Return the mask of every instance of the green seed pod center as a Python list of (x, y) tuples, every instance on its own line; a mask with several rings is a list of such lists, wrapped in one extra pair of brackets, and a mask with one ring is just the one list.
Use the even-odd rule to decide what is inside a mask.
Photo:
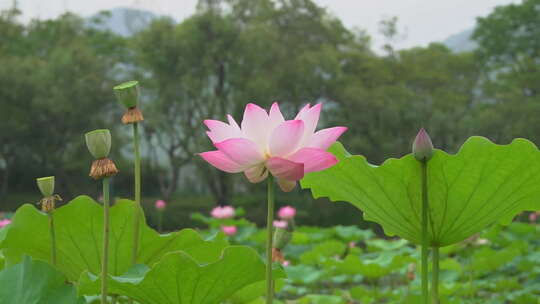
[(128, 81), (114, 87), (113, 89), (115, 94), (117, 98), (124, 106), (128, 108), (132, 108), (136, 107), (138, 103), (139, 95), (138, 81), (132, 80), (134, 81)]
[(48, 197), (52, 196), (54, 192), (55, 182), (55, 178), (54, 176), (50, 176), (48, 177), (44, 177), (38, 178), (36, 179), (38, 187), (39, 188), (41, 193), (44, 197)]
[(105, 158), (109, 155), (111, 147), (111, 135), (109, 130), (105, 129), (100, 129), (89, 132), (85, 134), (86, 144), (90, 152), (95, 159)]

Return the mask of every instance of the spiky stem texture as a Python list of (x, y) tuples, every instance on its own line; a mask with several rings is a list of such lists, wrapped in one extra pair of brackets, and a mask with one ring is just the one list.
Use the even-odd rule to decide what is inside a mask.
[(267, 216), (267, 232), (266, 255), (267, 259), (266, 270), (266, 304), (272, 304), (274, 295), (274, 286), (272, 278), (272, 258), (273, 236), (273, 230), (274, 208), (274, 178), (270, 174), (268, 178), (267, 199), (268, 203)]
[(429, 243), (428, 238), (428, 213), (429, 209), (428, 198), (427, 170), (427, 163), (426, 159), (421, 161), (422, 173), (422, 210), (421, 217), (422, 221), (421, 232), (422, 245), (421, 252), (421, 264), (422, 270), (421, 276), (422, 298), (424, 304), (429, 304), (428, 267)]
[(103, 250), (102, 261), (101, 300), (102, 304), (107, 304), (107, 280), (108, 269), (109, 243), (109, 205), (109, 198), (110, 178), (103, 178), (102, 182), (103, 184), (103, 208), (104, 212), (103, 233)]

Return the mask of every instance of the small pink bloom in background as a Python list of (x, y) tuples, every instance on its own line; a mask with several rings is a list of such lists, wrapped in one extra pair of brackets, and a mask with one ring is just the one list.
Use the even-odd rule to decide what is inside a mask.
[(282, 266), (286, 267), (290, 265), (290, 261), (289, 260), (285, 260), (281, 263), (282, 265)]
[(278, 212), (278, 216), (282, 219), (286, 220), (294, 218), (296, 214), (296, 209), (293, 207), (289, 206), (285, 206), (281, 208), (280, 208)]
[(285, 120), (279, 108), (278, 103), (273, 103), (269, 112), (254, 104), (250, 103), (246, 106), (240, 127), (231, 115), (227, 115), (228, 123), (215, 120), (205, 120), (204, 122), (208, 129), (207, 133), (217, 150), (200, 153), (201, 157), (216, 168), (229, 173), (236, 173), (243, 172), (250, 182), (257, 183), (265, 180), (270, 172), (276, 178), (281, 189), (286, 192), (292, 191), (295, 187), (297, 181), (303, 178), (306, 173), (324, 170), (339, 162), (334, 155), (326, 151), (347, 128), (343, 127), (336, 127), (324, 129), (315, 132), (322, 106), (318, 104), (313, 107), (309, 104), (302, 108), (294, 120)]
[(234, 217), (235, 213), (235, 209), (231, 206), (226, 206), (220, 207), (222, 206), (216, 206), (211, 212), (211, 216), (218, 219), (226, 219)]
[(222, 226), (221, 229), (226, 235), (231, 236), (235, 235), (237, 232), (237, 227), (235, 226)]
[(155, 208), (159, 210), (162, 210), (166, 208), (167, 203), (163, 200), (157, 200), (155, 203)]
[(538, 217), (538, 216), (540, 213), (540, 212), (533, 212), (529, 214), (529, 220), (531, 223), (535, 223), (537, 221)]
[(11, 223), (11, 220), (9, 219), (3, 219), (1, 220), (0, 221), (0, 228), (4, 227)]
[(277, 220), (273, 221), (273, 226), (277, 228), (281, 228), (283, 229), (287, 228), (288, 224), (287, 221), (280, 220)]
[(355, 248), (356, 247), (356, 243), (353, 241), (352, 241), (348, 243), (348, 247), (351, 248)]

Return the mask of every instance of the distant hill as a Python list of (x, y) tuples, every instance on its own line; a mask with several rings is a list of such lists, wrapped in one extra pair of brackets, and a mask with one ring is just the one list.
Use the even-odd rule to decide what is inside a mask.
[[(145, 28), (155, 19), (161, 17), (150, 11), (123, 7), (119, 7), (108, 11), (101, 12), (92, 16), (88, 19), (94, 28), (110, 30), (115, 33), (125, 37), (130, 36)], [(452, 35), (441, 42), (455, 52), (473, 51), (478, 45), (470, 38), (475, 28), (470, 28), (456, 34)]]
[(471, 37), (474, 31), (474, 27), (466, 30), (450, 36), (442, 42), (442, 43), (455, 52), (463, 52), (475, 50), (477, 46), (476, 42), (471, 39)]
[(91, 26), (100, 29), (106, 29), (125, 37), (130, 36), (145, 28), (155, 19), (159, 17), (159, 16), (149, 11), (120, 7), (107, 11), (101, 12), (90, 17), (91, 22)]

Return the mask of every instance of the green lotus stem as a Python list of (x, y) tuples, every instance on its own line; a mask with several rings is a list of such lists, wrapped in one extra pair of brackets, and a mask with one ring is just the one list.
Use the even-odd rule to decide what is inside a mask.
[(141, 160), (139, 146), (139, 140), (138, 123), (133, 123), (133, 139), (135, 160), (134, 169), (134, 175), (135, 173), (134, 181), (135, 203), (135, 213), (133, 223), (133, 236), (132, 259), (132, 264), (135, 265), (137, 260), (137, 256), (139, 244), (140, 232), (140, 222), (141, 214), (140, 210), (141, 206)]
[(432, 303), (435, 304), (439, 304), (439, 247), (435, 246), (433, 246), (432, 251), (433, 252), (432, 259), (432, 282), (431, 280), (432, 291), (431, 296), (432, 294)]
[(379, 299), (378, 282), (378, 280), (377, 279), (373, 279), (373, 297), (376, 303)]
[(272, 278), (272, 257), (273, 235), (273, 229), (274, 207), (274, 179), (272, 175), (269, 175), (268, 180), (267, 198), (268, 202), (267, 219), (267, 236), (266, 253), (267, 257), (266, 270), (266, 304), (272, 304), (274, 295), (274, 286)]
[(51, 210), (48, 214), (50, 231), (51, 247), (51, 259), (52, 265), (56, 266), (57, 262), (56, 237), (54, 223), (53, 211)]
[(108, 262), (109, 246), (109, 194), (110, 180), (108, 177), (102, 179), (103, 185), (103, 208), (104, 212), (103, 235), (103, 252), (102, 263), (101, 298), (101, 304), (107, 304), (107, 284)]
[[(473, 299), (475, 295), (474, 286), (474, 272), (472, 269), (469, 274), (469, 298), (472, 299)], [(472, 265), (472, 264), (473, 263), (469, 264)], [(471, 259), (472, 261), (472, 256)]]
[(422, 221), (421, 232), (421, 240), (422, 244), (421, 251), (421, 278), (422, 298), (424, 304), (429, 304), (428, 277), (428, 256), (429, 252), (428, 229), (428, 200), (427, 169), (427, 160), (421, 160), (422, 174), (422, 210), (421, 217)]
[(161, 233), (162, 231), (163, 214), (163, 211), (158, 211), (158, 232)]

